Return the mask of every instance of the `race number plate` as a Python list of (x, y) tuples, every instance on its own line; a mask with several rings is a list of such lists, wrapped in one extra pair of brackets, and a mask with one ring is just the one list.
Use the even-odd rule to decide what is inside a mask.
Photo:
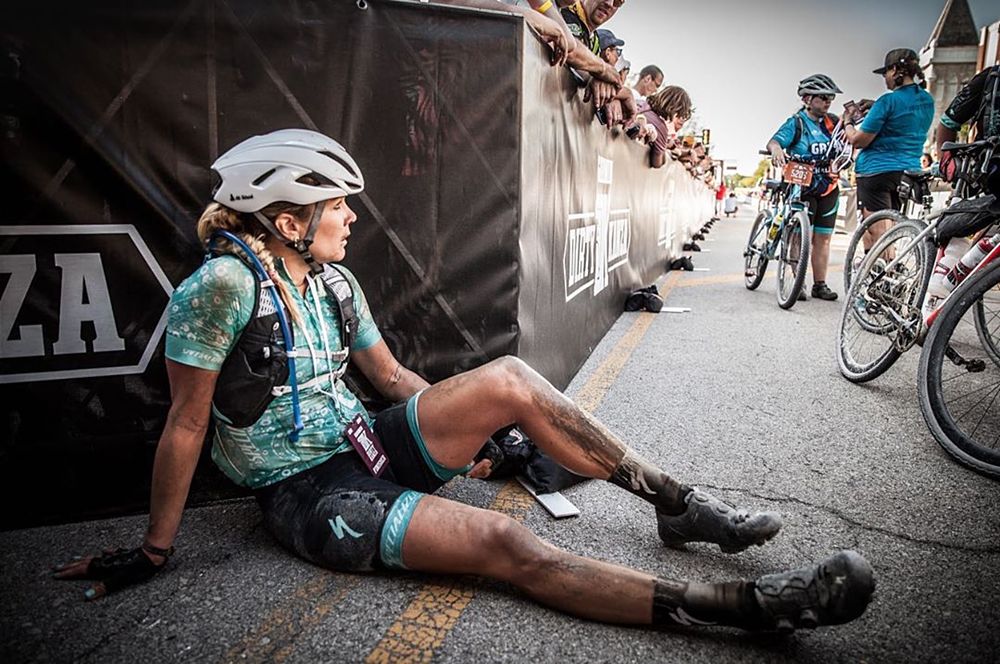
[(346, 436), (372, 474), (377, 477), (383, 472), (387, 463), (387, 458), (378, 438), (365, 421), (361, 414), (357, 414), (345, 430)]
[(808, 164), (797, 162), (787, 162), (783, 170), (783, 177), (784, 181), (802, 186), (807, 186), (811, 184), (813, 176), (814, 168), (813, 164)]

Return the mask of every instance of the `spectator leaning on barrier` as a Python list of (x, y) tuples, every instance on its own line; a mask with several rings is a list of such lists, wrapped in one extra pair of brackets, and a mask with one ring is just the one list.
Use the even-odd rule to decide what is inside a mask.
[[(862, 615), (874, 590), (873, 570), (859, 554), (846, 550), (810, 567), (744, 581), (709, 583), (671, 580), (568, 553), (544, 542), (512, 517), (431, 495), (460, 472), (487, 476), (491, 461), (471, 462), (493, 432), (515, 423), (559, 464), (581, 475), (606, 480), (649, 503), (662, 541), (671, 546), (706, 540), (732, 554), (771, 539), (782, 526), (778, 514), (739, 511), (707, 493), (680, 483), (639, 456), (522, 361), (508, 356), (432, 385), (401, 365), (383, 340), (357, 279), (341, 266), (356, 217), (346, 199), (364, 189), (363, 175), (343, 146), (316, 132), (292, 129), (246, 139), (212, 164), (219, 183), (196, 229), (212, 255), (171, 295), (165, 352), (172, 402), (154, 462), (149, 523), (141, 546), (78, 560), (58, 568), (57, 577), (94, 579), (85, 595), (89, 600), (152, 577), (170, 558), (203, 442), (216, 412), (212, 459), (231, 480), (254, 491), (266, 527), (282, 546), (316, 565), (343, 572), (402, 569), (445, 574), (475, 574), (510, 583), (538, 602), (590, 620), (637, 625), (725, 626), (782, 631), (848, 622)], [(371, 417), (341, 378), (349, 359), (394, 406)]]
[(641, 105), (640, 113), (646, 118), (648, 124), (654, 127), (659, 135), (650, 147), (650, 167), (659, 168), (663, 166), (666, 160), (666, 154), (676, 143), (676, 134), (684, 124), (690, 118), (692, 111), (691, 99), (685, 90), (678, 86), (668, 86), (661, 91), (649, 97)]
[[(600, 54), (601, 50), (597, 28), (612, 18), (623, 5), (625, 0), (579, 0), (561, 10), (563, 18), (571, 33), (583, 44), (595, 54)], [(612, 85), (602, 81), (591, 81), (584, 101), (592, 101), (596, 110), (602, 114), (605, 122), (609, 127), (627, 122), (633, 118), (636, 112), (634, 99), (628, 89), (621, 85), (621, 72), (616, 70), (616, 83)]]
[(663, 83), (664, 77), (662, 70), (655, 65), (648, 65), (640, 70), (638, 79), (633, 89), (634, 96), (638, 99), (644, 99), (656, 92)]
[[(934, 98), (915, 80), (924, 78), (917, 54), (912, 49), (896, 48), (886, 54), (883, 66), (872, 71), (883, 76), (888, 92), (878, 98), (858, 127), (854, 126), (859, 118), (856, 109), (845, 107), (844, 123), (847, 140), (855, 147), (862, 148), (856, 159), (855, 168), (857, 187), (858, 205), (864, 216), (881, 209), (898, 209), (900, 205), (898, 188), (904, 170), (919, 170), (923, 146), (934, 115)], [(886, 220), (873, 225), (862, 240), (867, 251), (889, 227), (890, 221)]]

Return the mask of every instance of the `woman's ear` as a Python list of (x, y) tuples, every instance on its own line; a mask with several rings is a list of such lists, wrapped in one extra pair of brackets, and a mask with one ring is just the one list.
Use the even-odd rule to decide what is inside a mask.
[(278, 214), (273, 221), (275, 228), (283, 235), (286, 240), (293, 241), (298, 241), (301, 237), (302, 233), (299, 227), (299, 223), (297, 219), (289, 213), (284, 212)]

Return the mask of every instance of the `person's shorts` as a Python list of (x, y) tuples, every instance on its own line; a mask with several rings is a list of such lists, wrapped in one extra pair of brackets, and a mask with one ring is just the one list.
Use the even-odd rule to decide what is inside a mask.
[(417, 419), (418, 393), (407, 401), (392, 406), (376, 416), (373, 429), (382, 444), (390, 464), (380, 477), (374, 477), (354, 450), (334, 455), (321, 464), (254, 492), (263, 513), (265, 526), (282, 545), (315, 564), (338, 571), (366, 571), (383, 567), (403, 568), (402, 547), (407, 528), (419, 501), (468, 468), (448, 469), (435, 462), (427, 452)]
[(880, 210), (887, 209), (899, 210), (900, 202), (898, 189), (902, 176), (902, 171), (892, 171), (873, 175), (857, 176), (857, 198), (859, 209), (863, 208), (870, 213)]
[(820, 235), (830, 235), (834, 232), (839, 204), (839, 189), (835, 188), (825, 195), (803, 195), (801, 200), (808, 205), (813, 232)]

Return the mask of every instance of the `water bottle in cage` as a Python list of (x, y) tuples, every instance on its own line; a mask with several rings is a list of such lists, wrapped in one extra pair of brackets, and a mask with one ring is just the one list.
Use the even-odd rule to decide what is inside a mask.
[(778, 230), (781, 225), (782, 220), (782, 216), (780, 213), (773, 218), (771, 228), (769, 229), (768, 238), (769, 241), (774, 241), (778, 234)]
[(948, 273), (945, 278), (948, 290), (952, 290), (965, 279), (995, 246), (1000, 243), (1000, 233), (988, 238), (983, 238), (969, 249)]
[(951, 238), (946, 248), (944, 256), (937, 262), (928, 284), (927, 295), (942, 298), (947, 296), (954, 287), (954, 283), (949, 283), (946, 277), (970, 248), (971, 244), (970, 239), (963, 237)]

